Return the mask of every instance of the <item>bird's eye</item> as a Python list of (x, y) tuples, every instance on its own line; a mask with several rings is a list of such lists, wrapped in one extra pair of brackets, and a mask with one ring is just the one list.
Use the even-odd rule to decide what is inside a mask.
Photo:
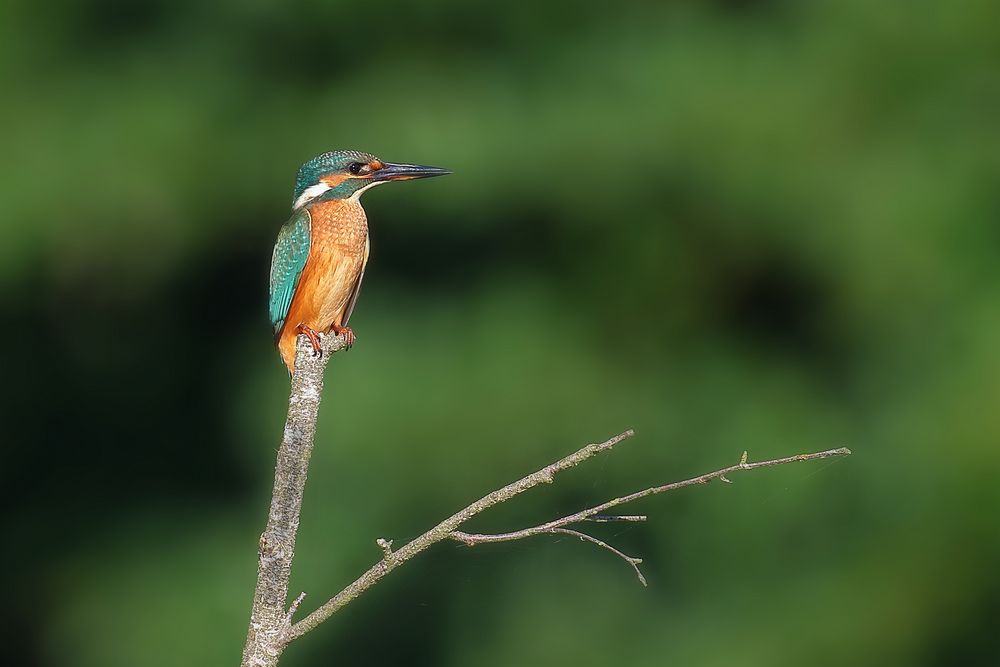
[(359, 162), (352, 162), (348, 168), (349, 172), (353, 175), (357, 175), (361, 173), (365, 165)]

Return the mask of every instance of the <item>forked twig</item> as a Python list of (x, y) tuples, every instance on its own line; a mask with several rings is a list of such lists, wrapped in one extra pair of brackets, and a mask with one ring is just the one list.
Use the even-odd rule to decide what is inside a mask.
[(649, 496), (698, 484), (704, 484), (714, 479), (732, 483), (726, 476), (735, 472), (779, 465), (793, 462), (814, 460), (847, 455), (851, 453), (848, 448), (838, 448), (821, 452), (805, 454), (753, 463), (747, 463), (747, 452), (743, 452), (740, 462), (735, 465), (681, 481), (654, 487), (613, 499), (599, 505), (535, 526), (519, 530), (495, 534), (471, 533), (455, 530), (447, 536), (468, 546), (517, 540), (541, 534), (568, 533), (603, 547), (617, 554), (635, 569), (641, 583), (645, 586), (647, 582), (637, 567), (643, 561), (628, 556), (606, 543), (578, 530), (569, 530), (566, 526), (585, 521), (646, 521), (646, 515), (609, 516), (600, 514), (608, 509)]
[(642, 560), (627, 555), (607, 543), (579, 530), (566, 527), (572, 524), (590, 520), (611, 520), (640, 521), (646, 518), (641, 515), (608, 516), (602, 514), (610, 509), (645, 497), (711, 481), (741, 471), (848, 455), (851, 451), (845, 447), (752, 463), (747, 463), (745, 451), (740, 462), (734, 465), (681, 481), (654, 487), (616, 498), (584, 510), (535, 526), (510, 532), (494, 534), (470, 533), (458, 530), (459, 526), (481, 512), (542, 483), (551, 483), (555, 475), (600, 453), (608, 451), (620, 442), (634, 435), (630, 429), (602, 443), (589, 445), (568, 456), (486, 496), (458, 512), (377, 563), (352, 583), (293, 627), (291, 633), (293, 639), (313, 629), (348, 604), (398, 566), (441, 540), (450, 539), (471, 545), (518, 540), (542, 534), (569, 534), (615, 553), (633, 567), (641, 583), (647, 584), (638, 566)]
[(287, 644), (315, 628), (370, 588), (390, 572), (436, 543), (448, 539), (470, 545), (517, 540), (541, 534), (567, 535), (589, 542), (618, 556), (630, 565), (643, 585), (647, 583), (639, 567), (643, 560), (628, 555), (602, 540), (570, 526), (582, 522), (642, 522), (647, 516), (607, 514), (613, 508), (646, 497), (717, 479), (727, 482), (733, 473), (760, 468), (848, 455), (850, 449), (840, 448), (751, 463), (744, 451), (740, 463), (710, 473), (628, 494), (563, 517), (528, 528), (497, 534), (460, 532), (459, 527), (478, 514), (541, 484), (551, 483), (556, 475), (614, 447), (634, 434), (628, 430), (604, 442), (591, 444), (539, 470), (486, 495), (443, 521), (397, 550), (392, 549), (392, 540), (380, 538), (376, 541), (383, 556), (362, 575), (303, 619), (293, 624), (292, 618), (305, 596), (301, 593), (289, 608), (285, 608), (303, 491), (315, 434), (315, 426), (323, 385), (323, 372), (331, 354), (346, 347), (342, 338), (327, 335), (322, 341), (324, 354), (314, 357), (304, 335), (297, 340), (296, 370), (289, 399), (289, 412), (276, 466), (274, 491), (267, 528), (260, 538), (258, 577), (247, 640), (242, 661), (243, 667), (273, 667)]

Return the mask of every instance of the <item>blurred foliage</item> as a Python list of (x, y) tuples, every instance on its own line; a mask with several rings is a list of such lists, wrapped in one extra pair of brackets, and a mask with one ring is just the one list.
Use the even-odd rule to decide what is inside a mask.
[(8, 523), (8, 599), (21, 649), (12, 664), (115, 667), (235, 664), (241, 649), (287, 386), (266, 322), (266, 280), (272, 240), (288, 213), (293, 176), (300, 162), (328, 148), (358, 148), (392, 159), (448, 166), (453, 177), (380, 189), (365, 199), (372, 226), (372, 260), (354, 320), (360, 344), (331, 364), (292, 585), (312, 608), (375, 560), (379, 535), (401, 542), (481, 493), (589, 442), (634, 426), (639, 434), (616, 453), (475, 522), (480, 530), (512, 528), (622, 492), (735, 462), (745, 448), (754, 459), (846, 444), (856, 452), (849, 460), (767, 471), (641, 503), (648, 525), (603, 527), (600, 534), (646, 559), (647, 590), (611, 555), (566, 539), (487, 547), (438, 546), (289, 650), (282, 665), (803, 665), (988, 664), (998, 653), (1000, 534), (997, 530), (1000, 397), (1000, 195), (1000, 4), (986, 0), (912, 2), (739, 0), (634, 2), (383, 3), (92, 0), (6, 3), (0, 8), (2, 234), (0, 288), (4, 313), (4, 488), (18, 501)]

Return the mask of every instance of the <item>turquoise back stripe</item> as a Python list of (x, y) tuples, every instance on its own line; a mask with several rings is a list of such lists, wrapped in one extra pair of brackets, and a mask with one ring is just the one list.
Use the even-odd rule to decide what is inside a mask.
[(305, 208), (296, 211), (280, 230), (274, 248), (270, 276), (269, 311), (274, 336), (277, 338), (283, 326), (309, 254), (311, 235), (311, 217)]

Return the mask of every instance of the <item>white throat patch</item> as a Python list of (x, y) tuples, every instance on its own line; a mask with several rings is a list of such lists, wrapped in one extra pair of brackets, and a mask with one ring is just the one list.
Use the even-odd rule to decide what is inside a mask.
[[(306, 188), (293, 204), (293, 210), (297, 210), (310, 202), (320, 196), (332, 189), (329, 185), (322, 181)], [(348, 201), (357, 202), (362, 194), (369, 189), (388, 181), (373, 181), (354, 192)]]
[(320, 182), (306, 188), (293, 204), (293, 210), (297, 210), (312, 200), (330, 190), (330, 186), (324, 182), (320, 181)]
[(374, 181), (364, 186), (355, 192), (349, 199), (350, 201), (357, 202), (359, 199), (362, 193), (378, 185), (380, 185), (389, 181)]

